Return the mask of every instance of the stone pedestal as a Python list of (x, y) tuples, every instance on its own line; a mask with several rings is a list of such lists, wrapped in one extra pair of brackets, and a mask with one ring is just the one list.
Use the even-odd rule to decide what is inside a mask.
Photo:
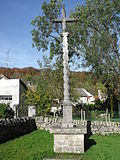
[(85, 128), (81, 129), (83, 128), (59, 128), (61, 127), (57, 128), (57, 126), (55, 129), (55, 127), (50, 130), (51, 133), (54, 133), (54, 152), (61, 153), (84, 153), (84, 134), (86, 133), (86, 129)]
[(68, 103), (64, 103), (63, 101), (63, 114), (62, 127), (65, 128), (69, 128), (67, 127), (72, 128), (73, 127), (72, 118), (72, 105), (70, 100), (68, 101), (66, 102)]

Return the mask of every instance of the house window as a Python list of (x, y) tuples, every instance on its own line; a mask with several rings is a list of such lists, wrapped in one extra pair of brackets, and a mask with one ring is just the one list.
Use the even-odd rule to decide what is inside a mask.
[(6, 100), (4, 101), (12, 100), (12, 95), (0, 95), (0, 100)]

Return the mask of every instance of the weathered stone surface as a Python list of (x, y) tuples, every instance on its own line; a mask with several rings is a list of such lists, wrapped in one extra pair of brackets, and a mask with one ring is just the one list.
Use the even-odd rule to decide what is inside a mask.
[[(76, 125), (78, 129), (79, 128), (81, 131), (81, 133), (87, 133), (85, 132), (92, 134), (90, 133), (95, 134), (103, 134), (103, 135), (111, 133), (120, 133), (120, 123), (118, 122), (101, 122), (97, 121), (93, 122), (90, 122), (90, 126), (88, 126), (88, 122), (86, 121), (82, 121), (78, 120), (80, 121), (73, 120), (73, 125)], [(36, 120), (36, 124), (38, 129), (41, 129), (50, 130), (51, 133), (51, 127), (57, 125), (55, 126), (59, 126), (57, 127), (61, 126), (61, 118), (59, 119), (58, 117), (56, 120), (52, 118), (51, 118), (49, 122), (46, 123), (44, 120), (44, 118), (42, 117), (38, 118), (37, 116)], [(4, 119), (2, 123), (2, 121), (0, 121), (0, 126), (4, 121)], [(10, 123), (6, 121), (4, 124), (5, 126), (5, 123)], [(68, 130), (69, 133), (69, 131), (71, 132), (73, 131)], [(65, 129), (64, 127), (63, 131)], [(86, 130), (87, 128), (87, 132)], [(57, 132), (57, 129), (56, 130)], [(61, 133), (61, 130), (60, 131)]]
[(68, 128), (56, 127), (52, 127), (50, 130), (51, 133), (54, 133), (54, 151), (60, 153), (84, 153), (84, 135), (86, 132), (86, 131), (85, 129), (83, 133), (81, 129), (82, 128), (73, 127), (75, 128)]
[(65, 134), (63, 133), (68, 134), (83, 134), (87, 133), (87, 131), (86, 127), (82, 127), (82, 125), (80, 128), (76, 127), (70, 128), (64, 128), (57, 126), (59, 127), (54, 126), (50, 128), (50, 132), (52, 133), (59, 134)]
[[(67, 36), (68, 38), (69, 33), (65, 31), (62, 32), (63, 42), (63, 73), (64, 77), (63, 75), (64, 85), (64, 94), (63, 109), (63, 116), (62, 127), (66, 128), (68, 127), (72, 128), (70, 127), (73, 127), (72, 120), (72, 104), (70, 98), (70, 92), (69, 77), (69, 67), (68, 63), (69, 59), (68, 52), (68, 41)], [(65, 20), (66, 22), (66, 19), (67, 18), (63, 17)]]
[(65, 133), (63, 134), (58, 133), (60, 134), (54, 134), (54, 151), (60, 153), (84, 153), (84, 134), (77, 134), (79, 133), (75, 134), (77, 133), (71, 134), (66, 133), (68, 134)]

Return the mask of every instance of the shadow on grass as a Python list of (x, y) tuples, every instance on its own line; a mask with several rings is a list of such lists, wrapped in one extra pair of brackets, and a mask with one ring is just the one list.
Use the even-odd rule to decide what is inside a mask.
[(7, 137), (6, 135), (6, 137), (2, 137), (0, 140), (0, 144), (6, 143), (7, 142), (11, 140), (13, 140), (17, 138), (21, 138), (20, 137), (28, 134), (34, 131), (35, 130), (36, 130), (38, 129), (34, 129), (34, 130), (32, 130), (28, 132), (26, 132), (22, 134), (23, 133), (15, 135), (11, 136), (13, 135)]
[(91, 146), (96, 145), (96, 142), (92, 139), (90, 139), (91, 134), (92, 136), (91, 125), (91, 121), (87, 121), (87, 134), (84, 135), (84, 141), (85, 147), (85, 151), (87, 151)]
[(0, 128), (0, 144), (5, 143), (8, 141), (12, 140), (16, 138), (18, 138), (22, 136), (30, 133), (34, 131), (35, 130), (37, 130), (36, 124), (34, 119), (33, 119), (31, 124), (31, 121), (26, 121), (26, 123), (23, 122), (25, 121), (20, 121), (15, 124), (13, 122), (13, 124), (9, 126), (10, 125), (4, 125), (1, 127)]
[(86, 151), (91, 147), (94, 145), (96, 145), (96, 143), (93, 139), (89, 139), (91, 135), (89, 134), (88, 134), (83, 135), (86, 137), (84, 137), (85, 151)]

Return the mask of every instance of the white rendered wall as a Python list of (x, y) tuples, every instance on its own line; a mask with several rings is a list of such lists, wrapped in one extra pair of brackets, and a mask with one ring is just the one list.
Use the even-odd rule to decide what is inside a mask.
[(80, 97), (79, 100), (80, 103), (87, 104), (95, 104), (94, 100), (96, 99), (94, 97), (90, 97), (89, 99), (86, 97)]
[(7, 101), (9, 100), (0, 100), (0, 103), (8, 103), (6, 102), (10, 103), (10, 107), (14, 110), (14, 106), (18, 105), (19, 103), (19, 90), (20, 80), (18, 79), (9, 79), (7, 80), (4, 79), (0, 80), (0, 95), (12, 95), (12, 100)]

